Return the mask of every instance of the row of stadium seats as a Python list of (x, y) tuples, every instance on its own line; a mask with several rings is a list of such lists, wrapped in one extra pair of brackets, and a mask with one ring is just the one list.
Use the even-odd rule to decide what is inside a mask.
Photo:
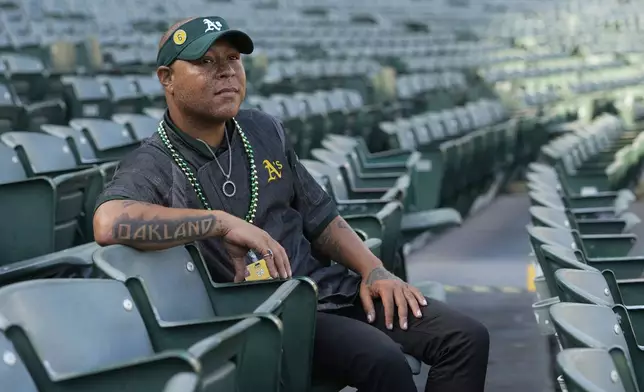
[(637, 184), (644, 162), (644, 137), (639, 128), (630, 131), (618, 117), (605, 115), (586, 126), (578, 124), (543, 147), (540, 162), (531, 164), (527, 176), (531, 204), (528, 231), (534, 258), (540, 272), (535, 279), (539, 301), (532, 305), (542, 333), (550, 339), (553, 358), (553, 373), (563, 390), (588, 392), (593, 391), (633, 391), (644, 386), (639, 358), (641, 350), (636, 341), (641, 339), (638, 314), (641, 303), (641, 278), (644, 262), (639, 255), (631, 254), (637, 237), (629, 231), (641, 220), (628, 209), (635, 198), (630, 189)]

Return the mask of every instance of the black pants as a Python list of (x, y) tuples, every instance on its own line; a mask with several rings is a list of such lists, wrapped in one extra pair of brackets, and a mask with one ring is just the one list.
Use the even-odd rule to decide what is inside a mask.
[(316, 379), (331, 379), (355, 387), (361, 392), (417, 392), (411, 372), (402, 351), (431, 366), (425, 391), (440, 392), (483, 392), (488, 364), (489, 336), (486, 328), (480, 323), (450, 308), (440, 301), (428, 299), (428, 305), (422, 308), (424, 316), (419, 319), (409, 313), (408, 331), (400, 329), (396, 320), (393, 331), (385, 329), (384, 312), (381, 301), (376, 302), (376, 321), (369, 325), (359, 299), (354, 306), (331, 312), (318, 312), (313, 361), (313, 374)]

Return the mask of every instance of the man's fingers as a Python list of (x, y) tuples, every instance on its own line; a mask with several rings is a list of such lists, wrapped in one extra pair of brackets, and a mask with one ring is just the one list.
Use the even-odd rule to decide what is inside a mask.
[(262, 257), (265, 261), (271, 277), (275, 279), (279, 278), (279, 274), (278, 270), (276, 266), (276, 261), (274, 256), (272, 257), (266, 256), (270, 253), (269, 251), (270, 249), (268, 245), (264, 247), (257, 250), (261, 253)]
[(233, 261), (235, 271), (234, 283), (245, 281), (247, 271), (246, 264), (244, 260), (245, 259), (239, 259), (235, 258)]
[(289, 269), (290, 263), (287, 255), (285, 251), (281, 245), (277, 242), (273, 241), (274, 242), (272, 250), (273, 250), (273, 255), (279, 275), (282, 279), (286, 279), (290, 277), (290, 273)]
[(394, 306), (395, 308), (393, 294), (392, 290), (388, 289), (387, 290), (383, 290), (379, 293), (383, 304), (385, 316), (385, 324), (387, 329), (391, 330), (393, 329), (394, 311)]
[(368, 287), (367, 289), (365, 285), (361, 285), (360, 292), (360, 296), (363, 307), (367, 316), (367, 321), (372, 324), (375, 319), (375, 312), (373, 300), (370, 293)]
[(408, 287), (404, 289), (403, 290), (404, 294), (410, 309), (411, 309), (414, 316), (418, 318), (422, 317), (422, 312), (421, 310), (417, 299), (413, 292)]
[(413, 286), (409, 285), (407, 285), (408, 288), (413, 294), (416, 298), (418, 302), (421, 306), (427, 306), (427, 301), (425, 297), (420, 290)]
[(408, 325), (408, 307), (407, 300), (405, 296), (402, 288), (396, 288), (394, 291), (394, 298), (398, 313), (399, 323), (401, 329), (406, 330)]

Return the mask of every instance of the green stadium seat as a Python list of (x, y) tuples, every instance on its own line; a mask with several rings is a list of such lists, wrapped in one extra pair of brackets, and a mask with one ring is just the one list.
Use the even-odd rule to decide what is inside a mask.
[(560, 269), (555, 272), (555, 278), (560, 289), (560, 300), (563, 302), (584, 303), (612, 307), (615, 303), (613, 299), (604, 277), (599, 271), (594, 271), (570, 269)]
[(105, 183), (109, 182), (112, 178), (118, 164), (117, 160), (105, 162), (97, 158), (95, 152), (82, 131), (66, 126), (45, 124), (40, 127), (42, 132), (55, 137), (66, 140), (75, 157), (76, 161), (79, 166), (92, 165), (97, 165)]
[[(20, 342), (19, 353), (37, 383), (44, 386), (45, 390), (77, 391), (90, 389), (94, 391), (110, 391), (116, 389), (124, 391), (162, 391), (170, 379), (179, 373), (190, 372), (198, 374), (203, 387), (224, 391), (252, 391), (248, 389), (240, 389), (246, 379), (241, 373), (248, 358), (239, 359), (249, 345), (263, 354), (263, 368), (278, 375), (281, 333), (277, 319), (267, 315), (258, 315), (231, 321), (217, 333), (206, 334), (204, 330), (213, 331), (217, 323), (188, 324), (174, 327), (177, 332), (173, 341), (164, 341), (148, 333), (140, 312), (123, 283), (104, 279), (47, 279), (16, 283), (0, 289), (0, 312), (6, 319), (5, 332), (14, 330), (9, 336), (13, 343)], [(183, 347), (179, 346), (195, 339), (199, 334), (205, 339)], [(277, 392), (277, 386), (266, 383), (264, 389)], [(209, 368), (202, 367), (202, 360), (207, 358), (212, 361)], [(31, 312), (21, 311), (26, 305)]]
[(30, 101), (39, 101), (44, 99), (49, 89), (48, 77), (43, 62), (36, 57), (14, 53), (12, 54), (4, 54), (0, 55), (0, 60), (6, 66), (7, 78), (19, 96), (25, 100)]
[[(13, 344), (4, 334), (0, 332), (0, 350), (3, 354), (3, 361), (0, 365), (0, 384), (7, 386), (11, 386), (12, 390), (18, 392), (39, 392), (34, 381), (26, 367), (17, 353)], [(4, 331), (8, 323), (0, 314), (0, 330)]]
[(4, 83), (0, 83), (0, 133), (12, 131), (23, 125), (26, 121), (26, 115), (24, 106), (11, 86)]
[(557, 364), (560, 369), (568, 391), (575, 392), (591, 392), (595, 391), (612, 392), (633, 392), (638, 390), (633, 374), (632, 366), (629, 362), (628, 356), (621, 348), (613, 347), (608, 350), (604, 349), (578, 348), (566, 349), (557, 355)]
[(38, 131), (41, 125), (46, 124), (57, 124), (62, 125), (66, 123), (67, 111), (66, 105), (62, 99), (49, 99), (43, 101), (33, 102), (25, 105), (25, 120), (24, 129), (32, 131)]
[(107, 88), (100, 83), (97, 79), (92, 77), (72, 76), (65, 76), (60, 79), (63, 87), (63, 91), (68, 111), (68, 118), (109, 118), (113, 112), (113, 109)]
[(130, 76), (129, 77), (135, 85), (139, 94), (146, 99), (145, 107), (150, 107), (165, 108), (165, 94), (163, 89), (156, 76), (140, 75)]
[(533, 206), (529, 209), (532, 219), (532, 223), (538, 226), (542, 226), (565, 229), (578, 230), (582, 235), (589, 234), (619, 234), (624, 233), (628, 226), (628, 222), (624, 219), (618, 218), (588, 219), (576, 219), (570, 216), (563, 211), (551, 208), (538, 206)]
[[(87, 168), (79, 170), (74, 156), (66, 141), (49, 135), (29, 132), (12, 132), (3, 134), (0, 138), (4, 144), (14, 149), (28, 177), (50, 176), (56, 192), (56, 200), (53, 205), (48, 196), (40, 202), (50, 206), (55, 206), (55, 210), (49, 211), (50, 216), (55, 216), (55, 250), (61, 250), (93, 240), (92, 213), (95, 201), (103, 187), (103, 178), (98, 168)], [(26, 210), (33, 208), (32, 204), (18, 203), (10, 207), (15, 211), (11, 214), (28, 214)], [(32, 241), (35, 237), (21, 239), (21, 241)]]
[(94, 272), (92, 254), (100, 247), (94, 241), (86, 244), (74, 247), (32, 258), (7, 264), (0, 262), (0, 286), (5, 286), (17, 282), (36, 279), (55, 278), (83, 278), (92, 276)]
[[(172, 248), (165, 251), (149, 252), (140, 252), (126, 246), (110, 246), (97, 251), (94, 256), (95, 264), (109, 277), (127, 284), (151, 334), (171, 345), (185, 345), (189, 338), (192, 344), (205, 337), (195, 332), (193, 336), (185, 336), (177, 341), (177, 334), (173, 330), (181, 325), (202, 323), (207, 324), (217, 323), (214, 330), (202, 329), (205, 334), (213, 334), (243, 315), (270, 313), (280, 316), (283, 330), (288, 339), (284, 339), (283, 381), (290, 391), (305, 390), (310, 382), (311, 369), (310, 362), (313, 346), (312, 336), (315, 326), (317, 290), (313, 282), (306, 278), (298, 278), (288, 281), (274, 281), (240, 284), (225, 284), (213, 283), (197, 248), (193, 246)], [(264, 352), (252, 350), (245, 356), (248, 365), (242, 369), (257, 376), (244, 378), (243, 383), (244, 390), (258, 390), (275, 384), (273, 369), (264, 367)], [(207, 368), (211, 366), (206, 358), (203, 365)], [(174, 295), (167, 295), (170, 289)], [(282, 345), (278, 339), (275, 344)]]
[(129, 152), (138, 147), (138, 142), (125, 126), (109, 120), (93, 118), (74, 118), (69, 122), (69, 126), (82, 133), (85, 138), (92, 148), (96, 157), (102, 160), (111, 160), (120, 159)]
[(114, 113), (140, 113), (145, 105), (147, 104), (146, 99), (138, 90), (136, 84), (131, 80), (124, 76), (99, 76), (98, 81), (104, 85), (107, 89), (110, 97)]
[(155, 134), (159, 124), (159, 121), (152, 117), (140, 114), (116, 114), (112, 116), (112, 121), (127, 127), (134, 140), (139, 141), (139, 142)]

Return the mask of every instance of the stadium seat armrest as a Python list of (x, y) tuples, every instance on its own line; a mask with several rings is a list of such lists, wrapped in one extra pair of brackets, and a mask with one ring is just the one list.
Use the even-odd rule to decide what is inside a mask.
[(126, 392), (134, 392), (158, 390), (162, 390), (170, 379), (177, 374), (183, 372), (200, 373), (200, 365), (195, 358), (182, 351), (165, 351), (150, 357), (107, 368), (99, 369), (95, 371), (78, 374), (71, 374), (52, 377), (53, 382), (62, 385), (64, 390), (72, 392), (82, 392), (87, 390), (89, 384), (93, 392), (112, 392), (115, 385), (119, 385), (119, 391)]
[[(307, 302), (316, 303), (317, 299), (317, 287), (314, 282), (307, 277), (295, 277), (291, 280), (275, 279), (261, 281), (257, 281), (233, 283), (214, 283), (214, 294), (211, 298), (217, 314), (223, 316), (254, 312), (259, 308), (266, 310), (272, 306), (270, 301), (274, 301), (279, 305), (283, 305), (298, 296), (300, 300), (306, 300)], [(285, 283), (290, 283), (286, 286), (282, 287)]]

